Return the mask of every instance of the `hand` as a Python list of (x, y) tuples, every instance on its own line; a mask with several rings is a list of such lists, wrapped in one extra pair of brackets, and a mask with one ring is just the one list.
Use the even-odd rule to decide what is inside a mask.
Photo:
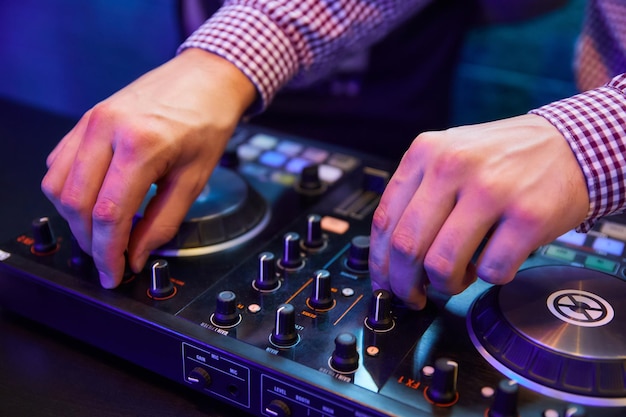
[[(254, 86), (236, 67), (219, 57), (201, 50), (188, 49), (170, 61), (148, 73), (88, 111), (56, 147), (47, 159), (48, 171), (42, 181), (42, 190), (69, 224), (82, 249), (92, 255), (103, 287), (112, 288), (120, 284), (124, 271), (126, 249), (131, 267), (136, 273), (142, 269), (151, 251), (170, 240), (175, 234), (187, 211), (205, 185), (240, 117), (254, 99), (256, 92)], [(146, 209), (143, 219), (132, 229), (133, 218), (152, 183), (157, 183), (157, 194)]]
[[(583, 174), (567, 142), (554, 126), (538, 115), (525, 115), (494, 122), (422, 134), (417, 137), (403, 158), (386, 189), (374, 215), (371, 238), (370, 266), (373, 288), (388, 289), (414, 309), (423, 308), (426, 302), (426, 287), (429, 283), (434, 289), (447, 294), (457, 294), (469, 286), (477, 277), (494, 284), (503, 284), (509, 282), (528, 255), (539, 246), (547, 243), (579, 224), (589, 211), (589, 199)], [(487, 243), (474, 266), (472, 257), (486, 236)]]

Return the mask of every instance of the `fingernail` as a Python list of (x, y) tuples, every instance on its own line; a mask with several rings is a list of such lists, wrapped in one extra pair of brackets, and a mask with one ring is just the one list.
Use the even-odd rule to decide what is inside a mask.
[(99, 272), (99, 279), (102, 287), (106, 289), (111, 289), (116, 287), (116, 283), (114, 279), (108, 275), (102, 272)]

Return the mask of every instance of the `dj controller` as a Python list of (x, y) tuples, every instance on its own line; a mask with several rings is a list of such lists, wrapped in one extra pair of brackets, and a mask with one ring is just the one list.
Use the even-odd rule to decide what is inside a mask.
[(101, 288), (92, 260), (80, 250), (63, 219), (54, 213), (42, 213), (23, 233), (0, 246), (0, 305), (107, 351), (206, 395), (256, 416), (283, 417), (463, 416), (512, 417), (626, 416), (626, 222), (621, 215), (602, 219), (589, 234), (568, 233), (531, 254), (512, 283), (496, 287), (479, 280), (462, 293), (451, 297), (430, 291), (427, 306), (421, 311), (408, 310), (388, 292), (371, 290), (367, 263), (371, 217), (394, 167), (387, 160), (253, 126), (243, 125), (234, 133), (223, 159), (172, 241), (155, 251), (141, 274), (126, 273), (123, 283), (113, 291)]

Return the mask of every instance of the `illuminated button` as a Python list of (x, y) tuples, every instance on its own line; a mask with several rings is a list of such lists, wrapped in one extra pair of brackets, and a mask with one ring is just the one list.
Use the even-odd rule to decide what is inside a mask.
[(269, 172), (269, 168), (265, 167), (265, 166), (254, 163), (249, 163), (244, 165), (241, 169), (242, 173), (255, 177), (261, 178), (267, 176)]
[(626, 241), (626, 225), (624, 224), (606, 221), (605, 221), (600, 228), (600, 232), (608, 236), (621, 240)]
[(252, 146), (248, 144), (241, 144), (237, 149), (237, 155), (241, 161), (249, 161), (256, 160), (261, 153), (261, 149), (257, 147)]
[(333, 217), (329, 216), (324, 216), (321, 220), (321, 226), (323, 230), (334, 233), (340, 235), (345, 233), (350, 229), (350, 225), (347, 221)]
[(268, 151), (263, 153), (259, 159), (259, 162), (265, 165), (273, 167), (279, 167), (283, 165), (287, 160), (287, 156), (281, 153), (274, 151)]
[(297, 178), (297, 177), (292, 174), (278, 171), (271, 173), (271, 180), (276, 183), (286, 186), (292, 186), (295, 182)]
[(357, 167), (359, 162), (358, 159), (348, 155), (340, 154), (332, 154), (326, 162), (328, 164), (339, 168), (345, 171), (350, 171)]
[(574, 250), (552, 245), (549, 245), (545, 251), (545, 255), (551, 257), (562, 260), (571, 262), (575, 259), (576, 253)]
[(612, 273), (615, 271), (617, 264), (616, 262), (603, 258), (594, 256), (588, 256), (584, 263), (585, 267), (605, 272)]
[(303, 148), (303, 145), (294, 142), (286, 141), (281, 141), (276, 148), (276, 150), (291, 157), (295, 156), (301, 152)]
[(257, 134), (249, 139), (248, 143), (256, 147), (266, 150), (272, 149), (277, 145), (278, 141), (276, 137), (265, 134)]
[(594, 240), (594, 241), (592, 246), (594, 250), (601, 252), (607, 253), (618, 256), (621, 256), (623, 252), (625, 243), (614, 239), (599, 237)]
[(583, 246), (586, 239), (588, 235), (581, 233), (579, 233), (573, 230), (571, 230), (556, 239), (558, 241), (578, 246)]
[(296, 174), (300, 174), (304, 168), (310, 165), (312, 165), (312, 161), (305, 159), (297, 157), (292, 159), (288, 161), (285, 167), (286, 170), (291, 173)]
[(319, 166), (319, 176), (322, 181), (326, 182), (331, 184), (337, 181), (342, 176), (343, 172), (341, 169), (329, 165), (323, 164)]
[(322, 149), (310, 147), (303, 152), (302, 157), (318, 163), (324, 162), (328, 157), (329, 156), (329, 152)]

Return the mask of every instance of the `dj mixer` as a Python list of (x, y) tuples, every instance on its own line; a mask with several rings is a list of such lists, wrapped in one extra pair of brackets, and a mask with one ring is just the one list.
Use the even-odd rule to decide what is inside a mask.
[(603, 218), (589, 234), (568, 233), (531, 254), (512, 283), (496, 287), (479, 280), (463, 293), (450, 297), (430, 291), (427, 306), (419, 312), (408, 309), (386, 291), (372, 291), (368, 272), (369, 236), (372, 215), (394, 167), (378, 157), (244, 124), (234, 134), (218, 168), (190, 210), (175, 239), (154, 252), (143, 272), (127, 273), (118, 289), (101, 289), (92, 260), (80, 250), (63, 219), (54, 213), (41, 213), (24, 232), (0, 246), (0, 305), (107, 351), (206, 395), (257, 416), (334, 416), (339, 417), (418, 416), (558, 417), (626, 415), (626, 220), (621, 216)]

